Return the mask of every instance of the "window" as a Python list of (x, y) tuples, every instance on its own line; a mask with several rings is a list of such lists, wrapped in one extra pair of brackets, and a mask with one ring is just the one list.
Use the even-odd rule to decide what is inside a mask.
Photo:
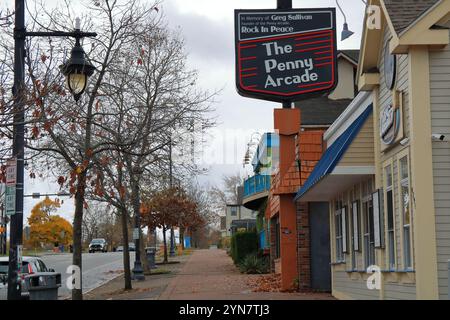
[[(335, 219), (335, 232), (336, 254), (336, 262), (343, 262), (344, 260), (344, 254), (343, 229), (343, 212), (342, 203), (339, 201), (336, 202)], [(344, 220), (345, 222), (345, 217)]]
[(38, 267), (39, 272), (46, 272), (48, 271), (46, 266), (43, 261), (39, 260), (37, 260), (36, 263)]
[(396, 264), (395, 242), (394, 213), (394, 204), (393, 185), (392, 166), (390, 165), (385, 168), (386, 197), (386, 201), (387, 213), (386, 220), (387, 218), (387, 238), (388, 260), (388, 265), (390, 270), (395, 270)]
[(237, 207), (232, 207), (230, 208), (231, 216), (237, 216)]
[(350, 221), (351, 221), (351, 226), (352, 234), (351, 238), (352, 244), (352, 269), (355, 270), (357, 269), (356, 260), (356, 252), (360, 251), (360, 245), (359, 247), (360, 239), (360, 224), (359, 201), (354, 201), (352, 204), (352, 213)]
[(404, 254), (403, 256), (405, 269), (412, 269), (411, 244), (411, 206), (409, 186), (409, 173), (408, 160), (407, 155), (399, 160), (400, 172), (400, 189), (400, 199), (403, 222), (403, 246)]
[(375, 262), (375, 252), (374, 231), (374, 227), (373, 210), (372, 199), (367, 197), (363, 204), (363, 220), (364, 228), (363, 226), (364, 238), (364, 244), (365, 260), (366, 268), (374, 264)]

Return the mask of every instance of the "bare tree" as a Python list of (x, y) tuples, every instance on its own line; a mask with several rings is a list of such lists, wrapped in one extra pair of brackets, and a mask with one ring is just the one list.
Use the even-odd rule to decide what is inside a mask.
[[(132, 0), (125, 3), (115, 0), (94, 1), (85, 0), (82, 30), (95, 30), (99, 36), (94, 39), (84, 39), (83, 46), (97, 70), (92, 77), (84, 97), (76, 105), (62, 84), (63, 80), (56, 66), (67, 58), (67, 51), (60, 48), (71, 48), (73, 44), (70, 39), (33, 39), (28, 41), (26, 64), (29, 77), (27, 84), (27, 166), (32, 178), (36, 173), (56, 178), (62, 189), (66, 187), (75, 198), (73, 261), (82, 271), (82, 230), (84, 210), (88, 208), (87, 199), (105, 201), (114, 206), (121, 218), (124, 243), (125, 287), (130, 288), (129, 276), (128, 233), (129, 218), (139, 214), (141, 208), (140, 193), (161, 190), (167, 178), (167, 145), (170, 137), (176, 144), (190, 133), (195, 122), (200, 122), (202, 131), (214, 124), (208, 117), (214, 95), (198, 90), (196, 86), (197, 73), (187, 68), (183, 41), (177, 32), (170, 32), (163, 22), (163, 17), (157, 8), (159, 1), (144, 4), (139, 0)], [(67, 30), (74, 21), (74, 11), (69, 2), (65, 1), (53, 10), (48, 10), (44, 1), (29, 9), (31, 20), (28, 30)], [(177, 168), (179, 179), (190, 174), (195, 174), (197, 169), (191, 161), (183, 161)], [(11, 113), (5, 113), (0, 122), (1, 134), (11, 139)], [(0, 107), (9, 108), (11, 104), (10, 96), (3, 93), (0, 81)], [(9, 85), (12, 69), (0, 70), (0, 80)], [(3, 60), (8, 69), (12, 64), (12, 54), (6, 49)], [(72, 290), (72, 299), (82, 299), (82, 287)], [(8, 150), (8, 139), (0, 139), (4, 145), (4, 150)]]
[(238, 186), (242, 186), (243, 180), (240, 174), (237, 173), (232, 175), (224, 175), (222, 178), (222, 184), (220, 187), (214, 186), (211, 188), (210, 193), (215, 212), (218, 214), (222, 214), (225, 212), (227, 204), (238, 204), (239, 200), (238, 190)]
[[(82, 269), (81, 242), (81, 235), (83, 216), (83, 210), (87, 205), (85, 199), (96, 187), (101, 172), (95, 167), (94, 159), (103, 158), (102, 153), (128, 145), (134, 144), (139, 137), (130, 136), (119, 146), (114, 138), (115, 132), (105, 124), (114, 123), (118, 117), (117, 110), (113, 109), (104, 95), (104, 90), (107, 90), (109, 81), (114, 78), (115, 64), (128, 54), (130, 44), (136, 42), (136, 35), (144, 32), (142, 27), (159, 19), (153, 5), (143, 4), (138, 0), (132, 0), (124, 4), (117, 1), (86, 1), (88, 15), (83, 18), (85, 22), (84, 29), (96, 30), (99, 36), (94, 40), (86, 39), (84, 46), (89, 48), (88, 55), (97, 68), (85, 95), (76, 106), (62, 88), (55, 88), (49, 91), (46, 80), (40, 80), (44, 77), (48, 78), (57, 77), (55, 72), (43, 75), (31, 67), (35, 60), (30, 56), (27, 62), (39, 98), (37, 106), (36, 123), (30, 133), (27, 147), (37, 155), (45, 155), (32, 162), (31, 166), (47, 167), (55, 174), (59, 175), (58, 182), (69, 189), (75, 196), (73, 263)], [(72, 8), (66, 2), (63, 7), (59, 7), (50, 12), (43, 6), (39, 8), (39, 14), (47, 17), (47, 24), (39, 26), (45, 29), (60, 29), (67, 25), (67, 21), (73, 21)], [(72, 291), (72, 299), (82, 299), (82, 288), (77, 288)], [(51, 50), (53, 43), (48, 41), (45, 45)], [(61, 41), (67, 45), (67, 39)], [(127, 61), (130, 65), (134, 61)]]

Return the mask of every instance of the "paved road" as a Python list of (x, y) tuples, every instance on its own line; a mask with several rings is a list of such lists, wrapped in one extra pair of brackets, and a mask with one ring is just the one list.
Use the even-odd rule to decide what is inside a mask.
[[(123, 252), (116, 252), (102, 253), (87, 253), (83, 254), (83, 293), (97, 287), (114, 278), (123, 270)], [(62, 277), (62, 285), (58, 292), (61, 299), (69, 297), (71, 293), (66, 284), (66, 281), (69, 275), (66, 273), (67, 267), (72, 264), (72, 254), (60, 254), (58, 255), (47, 255), (40, 258), (44, 261), (48, 268), (53, 268), (57, 272), (61, 273)], [(133, 251), (130, 255), (131, 267), (133, 266), (134, 256)]]

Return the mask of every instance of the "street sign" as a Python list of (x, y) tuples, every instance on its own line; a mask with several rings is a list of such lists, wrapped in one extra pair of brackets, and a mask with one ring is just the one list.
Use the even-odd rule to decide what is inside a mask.
[(291, 102), (309, 98), (331, 91), (337, 86), (336, 12), (334, 8), (322, 8), (320, 9), (263, 10), (235, 10), (236, 66), (236, 83), (239, 94), (248, 97), (280, 102)]
[(16, 190), (15, 186), (7, 186), (5, 192), (5, 197), (6, 215), (10, 216), (15, 214), (16, 208)]
[(17, 264), (19, 272), (20, 272), (20, 271), (22, 267), (22, 262), (23, 250), (23, 246), (21, 245), (17, 245)]
[(8, 160), (7, 159), (6, 168), (6, 185), (8, 186), (12, 186), (16, 184), (17, 172), (17, 162), (16, 158), (12, 158)]
[(134, 228), (133, 231), (133, 240), (138, 240), (139, 238), (139, 230), (138, 228)]

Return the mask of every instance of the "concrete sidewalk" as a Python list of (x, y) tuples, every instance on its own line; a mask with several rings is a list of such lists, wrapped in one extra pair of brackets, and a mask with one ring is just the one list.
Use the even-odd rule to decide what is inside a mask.
[(240, 273), (224, 250), (212, 249), (208, 250), (197, 250), (193, 253), (177, 275), (173, 278), (167, 287), (159, 297), (159, 300), (268, 300), (310, 300), (333, 299), (330, 294), (308, 293), (291, 293), (269, 292), (252, 292), (252, 288), (247, 285), (249, 279), (260, 276), (256, 275), (246, 275)]

